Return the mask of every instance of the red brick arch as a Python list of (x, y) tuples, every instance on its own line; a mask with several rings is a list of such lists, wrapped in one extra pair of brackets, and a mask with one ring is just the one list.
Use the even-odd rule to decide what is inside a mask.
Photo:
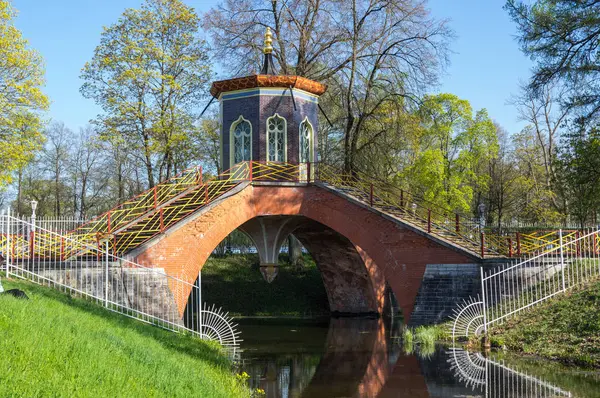
[[(217, 245), (235, 229), (247, 221), (255, 217), (276, 215), (303, 216), (324, 225), (348, 239), (360, 254), (370, 275), (374, 290), (381, 291), (386, 280), (394, 292), (406, 320), (409, 320), (425, 269), (427, 264), (455, 264), (473, 262), (470, 258), (361, 205), (318, 186), (256, 186), (249, 185), (240, 188), (238, 192), (220, 200), (198, 212), (160, 236), (144, 245), (130, 255), (140, 264), (162, 268), (170, 275), (181, 277), (194, 282), (198, 273)], [(182, 314), (187, 302), (179, 302), (179, 308)]]

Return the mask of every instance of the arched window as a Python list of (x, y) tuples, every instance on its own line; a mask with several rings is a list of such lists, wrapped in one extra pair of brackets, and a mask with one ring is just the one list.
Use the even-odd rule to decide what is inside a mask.
[(252, 160), (252, 128), (249, 121), (240, 116), (237, 121), (232, 124), (230, 132), (231, 140), (231, 166), (244, 161), (248, 161)]
[(313, 130), (312, 126), (306, 117), (300, 125), (299, 160), (300, 163), (307, 163), (313, 161), (313, 152), (312, 148), (313, 140)]
[(287, 162), (287, 127), (286, 120), (277, 114), (267, 119), (267, 157), (268, 161), (283, 162)]

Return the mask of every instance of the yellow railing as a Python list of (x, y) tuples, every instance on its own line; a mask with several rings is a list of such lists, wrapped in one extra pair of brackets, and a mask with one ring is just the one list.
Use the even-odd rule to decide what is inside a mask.
[[(8, 247), (9, 239), (5, 236), (0, 237), (0, 250), (9, 250), (16, 255), (27, 256), (31, 251), (41, 258), (56, 256), (63, 258), (86, 255), (89, 248), (107, 244), (116, 255), (135, 248), (179, 222), (186, 217), (230, 191), (243, 182), (305, 183), (317, 181), (344, 192), (369, 205), (412, 224), (427, 232), (454, 243), (483, 257), (492, 255), (517, 256), (539, 252), (559, 243), (559, 231), (541, 231), (526, 233), (495, 234), (483, 231), (475, 219), (442, 208), (406, 191), (359, 173), (345, 173), (333, 167), (314, 163), (298, 164), (253, 161), (241, 163), (211, 179), (205, 180), (201, 168), (192, 168), (132, 198), (64, 235), (67, 239), (60, 239), (54, 234), (46, 236), (44, 230), (38, 230), (31, 236), (14, 235)], [(563, 243), (577, 237), (578, 231), (563, 231)], [(576, 250), (598, 252), (600, 247), (583, 247)]]
[[(497, 234), (480, 227), (478, 220), (443, 208), (420, 197), (359, 173), (349, 174), (330, 166), (319, 165), (317, 175), (319, 181), (341, 190), (345, 190), (351, 195), (374, 207), (398, 217), (419, 227), (432, 234), (453, 242), (482, 256), (519, 256), (541, 252), (558, 245), (560, 239), (559, 230), (545, 231), (538, 231), (527, 233), (516, 232)], [(577, 237), (578, 232), (574, 230), (563, 230), (563, 243), (569, 242)], [(600, 242), (597, 248), (580, 248), (582, 250), (599, 252)]]

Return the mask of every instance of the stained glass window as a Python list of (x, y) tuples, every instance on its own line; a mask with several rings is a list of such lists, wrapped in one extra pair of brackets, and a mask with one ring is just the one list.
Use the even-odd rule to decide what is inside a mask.
[(311, 156), (311, 147), (313, 130), (311, 125), (306, 118), (300, 125), (300, 163), (306, 163), (312, 161)]
[(250, 123), (242, 118), (234, 125), (233, 132), (233, 163), (236, 164), (245, 161), (251, 160), (251, 127)]
[(286, 157), (286, 150), (285, 146), (286, 142), (286, 124), (285, 120), (277, 114), (267, 120), (268, 152), (268, 160), (271, 161), (284, 162)]

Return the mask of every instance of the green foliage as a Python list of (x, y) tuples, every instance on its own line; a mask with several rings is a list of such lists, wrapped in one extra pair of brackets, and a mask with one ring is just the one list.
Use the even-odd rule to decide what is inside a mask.
[(505, 342), (503, 338), (501, 337), (496, 336), (492, 336), (491, 338), (490, 336), (490, 344), (492, 348), (502, 348), (505, 346)]
[(0, 0), (0, 143), (0, 188), (11, 181), (11, 173), (21, 168), (31, 160), (34, 154), (43, 145), (43, 136), (41, 132), (43, 123), (39, 113), (48, 109), (49, 101), (41, 89), (44, 83), (44, 70), (42, 58), (36, 51), (29, 48), (27, 40), (23, 38), (21, 32), (14, 26), (13, 21), (16, 14), (8, 1)]
[(199, 37), (199, 19), (194, 10), (179, 0), (146, 0), (141, 9), (127, 9), (117, 22), (103, 30), (100, 44), (95, 48), (93, 59), (84, 66), (81, 77), (85, 81), (80, 90), (84, 96), (93, 99), (106, 112), (97, 121), (107, 140), (119, 139), (128, 144), (130, 150), (143, 161), (149, 185), (154, 186), (156, 177), (160, 179), (167, 178), (186, 165), (190, 158), (181, 159), (181, 154), (189, 154), (190, 140), (188, 133), (194, 129), (202, 102), (206, 97), (208, 83), (212, 75), (205, 41)]
[(581, 225), (596, 221), (595, 217), (600, 207), (600, 131), (595, 130), (584, 136), (577, 135), (570, 138), (569, 145), (562, 148), (557, 163), (557, 171), (564, 186), (564, 190), (570, 199), (570, 212), (574, 215)]
[[(210, 302), (227, 309), (233, 316), (316, 316), (329, 315), (329, 308), (327, 296), (320, 273), (310, 256), (304, 256), (304, 266), (302, 270), (296, 270), (286, 262), (280, 267), (279, 273), (273, 282), (269, 284), (264, 280), (258, 268), (258, 255), (251, 254), (243, 255), (233, 254), (221, 258), (211, 257), (204, 266), (202, 272), (203, 300)], [(285, 260), (287, 256), (282, 255), (279, 260)]]
[(434, 328), (429, 328), (425, 326), (420, 326), (415, 329), (414, 333), (415, 341), (421, 346), (426, 346), (431, 347), (435, 346), (435, 343), (437, 339), (437, 333)]
[(426, 96), (419, 110), (420, 119), (425, 131), (419, 139), (414, 163), (406, 168), (400, 175), (407, 179), (412, 191), (419, 193), (427, 200), (446, 208), (465, 212), (470, 210), (473, 199), (474, 188), (486, 189), (489, 177), (486, 173), (476, 173), (479, 162), (495, 157), (498, 150), (496, 129), (485, 110), (478, 111), (474, 118), (469, 102), (451, 94), (441, 94), (433, 96)]
[(557, 80), (564, 82), (574, 90), (562, 101), (578, 108), (582, 113), (583, 119), (589, 119), (600, 114), (600, 53), (597, 48), (600, 37), (600, 4), (594, 0), (538, 0), (530, 3), (518, 0), (507, 0), (505, 7), (519, 29), (519, 41), (522, 51), (536, 62), (529, 88), (538, 92), (545, 86)]
[(403, 339), (403, 343), (407, 345), (412, 345), (414, 342), (414, 335), (413, 330), (409, 328), (405, 328), (403, 331), (402, 337)]
[(514, 202), (514, 210), (512, 214), (519, 219), (529, 222), (551, 224), (560, 222), (562, 216), (553, 205), (553, 200), (557, 194), (545, 182), (547, 173), (543, 161), (543, 151), (531, 127), (527, 127), (512, 137), (512, 141), (514, 149), (511, 157), (508, 161), (514, 164), (518, 174), (513, 181), (518, 198)]
[(491, 337), (503, 342), (508, 349), (541, 356), (581, 366), (600, 367), (600, 282), (596, 282), (552, 299), (494, 328), (491, 332)]
[(428, 358), (435, 352), (436, 343), (442, 341), (449, 339), (448, 333), (445, 331), (446, 327), (445, 325), (432, 325), (428, 326), (420, 326), (415, 329), (405, 328), (402, 333), (403, 347), (403, 351), (407, 354), (411, 354), (415, 353), (421, 357)]
[(2, 355), (0, 371), (5, 376), (0, 384), (0, 396), (104, 396), (185, 397), (192, 396), (215, 397), (240, 397), (248, 395), (248, 389), (231, 374), (231, 364), (222, 354), (218, 346), (184, 335), (166, 331), (108, 311), (90, 302), (73, 298), (59, 292), (25, 282), (2, 280), (4, 288), (20, 288), (30, 296), (30, 301), (17, 300), (10, 296), (0, 296), (0, 351)]

